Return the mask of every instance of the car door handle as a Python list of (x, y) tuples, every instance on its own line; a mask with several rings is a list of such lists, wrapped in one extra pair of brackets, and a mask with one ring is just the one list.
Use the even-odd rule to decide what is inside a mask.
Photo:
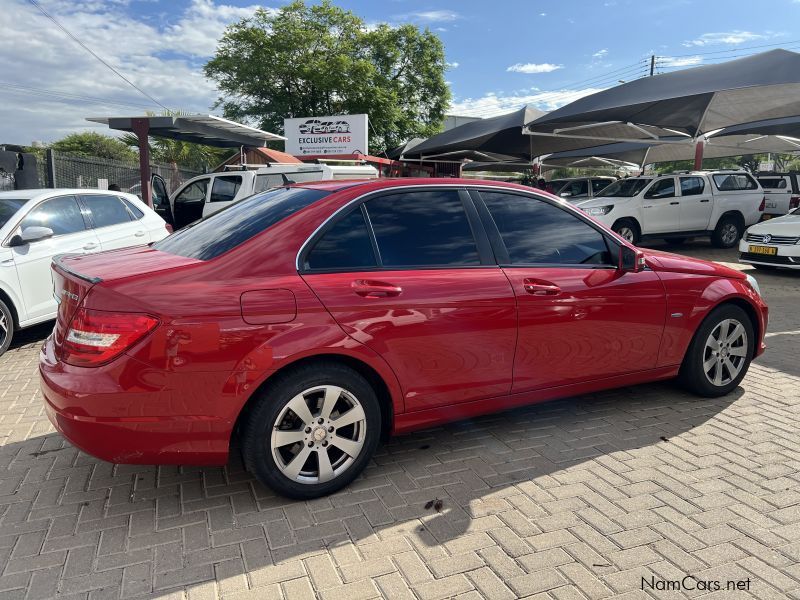
[(654, 206), (650, 205), (643, 205), (642, 208), (645, 209), (651, 208)]
[(556, 285), (549, 282), (542, 281), (531, 279), (525, 279), (523, 282), (523, 286), (526, 292), (533, 295), (542, 296), (553, 296), (561, 294), (561, 289)]
[(402, 292), (402, 288), (392, 284), (380, 281), (368, 280), (355, 280), (351, 283), (351, 287), (357, 295), (368, 298), (393, 297), (400, 295)]
[(92, 250), (97, 248), (98, 246), (98, 244), (96, 243), (90, 242), (86, 244), (83, 247), (84, 250)]
[(8, 259), (1, 261), (0, 262), (0, 266), (14, 266), (14, 259), (12, 258), (13, 259)]
[(145, 232), (140, 230), (141, 231), (136, 231), (134, 235), (137, 237), (141, 237), (145, 235)]
[(703, 203), (708, 203), (709, 201), (709, 199), (701, 199), (700, 202)]
[(672, 201), (674, 202), (670, 202), (670, 205), (679, 205), (679, 202), (677, 201)]

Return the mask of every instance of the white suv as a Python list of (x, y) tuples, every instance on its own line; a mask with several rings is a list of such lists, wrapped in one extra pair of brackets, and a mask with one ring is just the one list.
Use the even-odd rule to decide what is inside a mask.
[(165, 238), (169, 234), (165, 221), (133, 194), (85, 189), (37, 189), (0, 192), (0, 356), (9, 346), (15, 330), (34, 325), (55, 318), (57, 307), (53, 292), (50, 266), (53, 256), (65, 253), (86, 253), (146, 244)]
[(758, 222), (764, 210), (764, 193), (760, 185), (749, 173), (741, 171), (698, 171), (676, 174), (622, 179), (603, 189), (594, 199), (576, 204), (585, 212), (601, 221), (627, 240), (635, 244), (642, 238), (663, 238), (674, 243), (680, 243), (688, 238), (710, 236), (715, 247), (728, 248), (735, 246), (748, 226)]

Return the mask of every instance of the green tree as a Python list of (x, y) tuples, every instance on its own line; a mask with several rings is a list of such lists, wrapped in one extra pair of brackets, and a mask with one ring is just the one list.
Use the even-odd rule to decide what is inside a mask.
[(283, 131), (283, 118), (320, 115), (368, 113), (371, 125), (370, 146), (373, 153), (396, 146), (410, 138), (431, 136), (439, 130), (451, 96), (444, 76), (447, 68), (442, 41), (427, 29), (423, 31), (412, 25), (367, 27), (363, 20), (326, 0), (310, 6), (302, 0), (297, 0), (274, 12), (259, 9), (252, 17), (229, 26), (219, 42), (215, 56), (205, 65), (205, 74), (217, 84), (221, 94), (216, 106), (222, 108), (226, 117), (255, 122), (259, 127), (272, 131)]
[(82, 156), (96, 157), (128, 162), (136, 160), (138, 155), (122, 140), (94, 132), (89, 131), (70, 134), (60, 140), (54, 142), (49, 146), (55, 151), (73, 155)]

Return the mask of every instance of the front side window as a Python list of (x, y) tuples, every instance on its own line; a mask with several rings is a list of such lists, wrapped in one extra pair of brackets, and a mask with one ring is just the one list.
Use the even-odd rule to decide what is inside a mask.
[(570, 182), (563, 187), (558, 194), (562, 197), (577, 197), (588, 196), (588, 180), (579, 180)]
[(480, 192), (482, 197), (498, 229), (512, 265), (560, 264), (579, 265), (614, 265), (604, 236), (598, 231), (575, 215), (561, 208), (535, 198), (502, 192)]
[(306, 259), (305, 269), (313, 269), (357, 270), (378, 266), (365, 220), (361, 208), (359, 207), (334, 224), (316, 243)]
[(645, 194), (643, 198), (652, 199), (670, 198), (675, 197), (675, 184), (673, 176), (656, 181), (648, 190)]
[(44, 201), (31, 211), (20, 223), (22, 230), (34, 226), (46, 227), (52, 230), (56, 236), (80, 232), (86, 230), (86, 224), (76, 199), (72, 196), (63, 196)]
[(2, 228), (18, 211), (28, 200), (27, 199), (5, 198), (0, 198), (0, 228)]
[(268, 228), (305, 207), (327, 196), (330, 192), (300, 188), (278, 188), (254, 195), (232, 204), (184, 229), (178, 231), (153, 245), (154, 249), (182, 256), (204, 260), (212, 259), (242, 244)]
[(210, 198), (210, 202), (229, 202), (234, 200), (242, 184), (242, 177), (237, 175), (233, 176), (224, 175), (226, 176), (216, 176), (213, 181)]
[(466, 213), (457, 190), (415, 191), (395, 193), (369, 200), (365, 204), (372, 225), (383, 267), (438, 266), (452, 266), (481, 265), (476, 244)]
[(609, 180), (597, 179), (593, 179), (591, 183), (593, 193), (596, 194), (608, 186), (611, 182)]
[(619, 180), (612, 183), (603, 189), (597, 196), (600, 197), (633, 197), (638, 195), (651, 180), (644, 178), (629, 178)]
[(752, 190), (757, 189), (757, 185), (754, 179), (747, 174), (739, 173), (735, 173), (731, 174), (717, 174), (713, 175), (714, 183), (720, 191), (729, 191)]
[(686, 196), (700, 195), (703, 194), (705, 185), (703, 178), (699, 177), (680, 177), (681, 195)]
[(109, 195), (84, 195), (81, 199), (90, 212), (95, 227), (99, 228), (122, 223), (127, 223), (131, 221), (131, 214), (125, 206), (117, 196)]
[(208, 179), (204, 179), (192, 183), (177, 195), (175, 202), (177, 203), (186, 202), (184, 203), (204, 202), (206, 197), (206, 192), (208, 183)]

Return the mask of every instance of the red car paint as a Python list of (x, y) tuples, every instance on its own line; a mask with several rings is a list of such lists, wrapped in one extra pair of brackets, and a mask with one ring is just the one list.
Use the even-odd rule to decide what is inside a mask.
[[(712, 308), (725, 301), (737, 301), (756, 316), (757, 354), (762, 352), (768, 309), (740, 272), (712, 263), (646, 250), (647, 271), (479, 267), (474, 268), (299, 274), (295, 260), (303, 244), (330, 215), (356, 198), (384, 189), (417, 185), (532, 190), (511, 184), (447, 179), (385, 179), (365, 182), (330, 182), (301, 185), (332, 192), (223, 255), (208, 261), (185, 258), (146, 247), (64, 258), (53, 269), (55, 291), (61, 299), (55, 329), (41, 351), (40, 372), (47, 413), (54, 426), (77, 447), (105, 460), (120, 463), (225, 464), (237, 419), (250, 398), (275, 372), (304, 358), (335, 355), (360, 363), (385, 385), (391, 432), (396, 433), (558, 397), (675, 377), (695, 329)], [(149, 315), (160, 322), (153, 331), (108, 363), (93, 367), (75, 366), (62, 359), (64, 339), (78, 307), (88, 310)]]

